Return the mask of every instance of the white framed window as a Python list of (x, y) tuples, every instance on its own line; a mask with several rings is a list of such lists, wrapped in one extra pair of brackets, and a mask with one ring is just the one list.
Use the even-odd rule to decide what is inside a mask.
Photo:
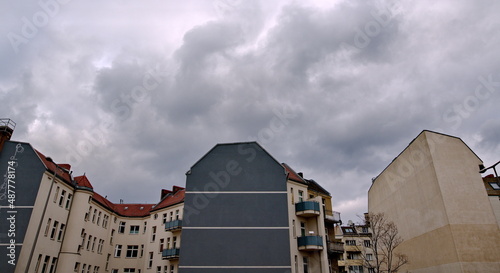
[(130, 234), (139, 234), (139, 232), (140, 226), (138, 225), (131, 225), (130, 228)]
[(57, 238), (57, 241), (61, 241), (63, 238), (64, 230), (65, 228), (65, 224), (61, 224), (59, 230)]
[(70, 208), (72, 198), (72, 194), (70, 193), (68, 193), (68, 196), (66, 200), (65, 208), (68, 209)]
[(58, 221), (54, 221), (54, 222), (50, 236), (50, 239), (53, 239), (51, 240), (55, 239), (56, 232), (58, 227), (59, 223)]
[(123, 245), (117, 245), (116, 244), (115, 249), (114, 257), (119, 257), (121, 256), (122, 246)]
[(47, 236), (50, 228), (51, 222), (52, 221), (50, 217), (47, 222), (47, 223), (44, 234), (45, 238)]
[(60, 207), (62, 207), (66, 193), (66, 192), (67, 191), (63, 190), (62, 189), (59, 201), (59, 203), (58, 203)]
[(120, 221), (118, 229), (118, 233), (123, 234), (125, 231), (126, 223), (122, 221)]
[(138, 257), (138, 253), (139, 247), (138, 245), (127, 245), (126, 258), (136, 258)]

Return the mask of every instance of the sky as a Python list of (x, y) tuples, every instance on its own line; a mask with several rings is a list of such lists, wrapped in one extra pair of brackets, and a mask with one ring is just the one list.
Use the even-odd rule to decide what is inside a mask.
[(500, 91), (500, 0), (456, 1), (245, 1), (241, 0), (189, 1), (115, 1), (41, 0), (37, 1), (0, 1), (0, 8), (0, 117), (13, 119), (17, 124), (12, 140), (30, 142), (34, 147), (57, 162), (71, 164), (74, 176), (86, 174), (95, 190), (113, 202), (152, 203), (159, 201), (161, 188), (169, 189), (174, 185), (185, 186), (185, 172), (217, 143), (257, 141), (277, 159), (321, 184), (333, 195), (333, 209), (340, 212), (343, 222), (359, 220), (358, 216), (367, 211), (367, 193), (372, 181), (424, 128), (462, 138), (488, 166), (500, 160), (500, 121), (499, 117)]

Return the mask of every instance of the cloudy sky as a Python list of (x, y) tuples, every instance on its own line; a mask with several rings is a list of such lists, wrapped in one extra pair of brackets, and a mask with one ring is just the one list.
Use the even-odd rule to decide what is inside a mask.
[(237, 0), (161, 1), (118, 1), (42, 0), (38, 1), (0, 1), (0, 59), (0, 117), (12, 118), (17, 124), (13, 139), (28, 142), (57, 162), (72, 164), (75, 176), (86, 173), (97, 191), (114, 202), (157, 202), (161, 189), (185, 184), (185, 172), (216, 143), (258, 140), (279, 162), (285, 162), (326, 187), (333, 194), (334, 210), (341, 211), (344, 222), (367, 210), (367, 192), (372, 180), (425, 128), (461, 137), (489, 166), (499, 160), (500, 121), (499, 117), (500, 91), (500, 2), (495, 0), (467, 1), (250, 1)]

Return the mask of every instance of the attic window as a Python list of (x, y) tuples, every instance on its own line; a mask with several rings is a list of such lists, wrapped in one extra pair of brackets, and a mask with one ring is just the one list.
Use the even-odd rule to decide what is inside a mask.
[(144, 208), (145, 207), (140, 207), (140, 210), (143, 210)]
[(489, 183), (491, 187), (495, 190), (500, 190), (500, 184), (497, 182), (491, 182)]
[(129, 207), (124, 207), (124, 210), (127, 210), (128, 208)]

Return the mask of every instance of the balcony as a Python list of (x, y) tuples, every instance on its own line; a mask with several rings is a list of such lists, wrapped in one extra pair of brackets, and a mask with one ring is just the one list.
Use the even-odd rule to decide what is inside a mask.
[(333, 211), (327, 210), (325, 212), (325, 221), (333, 223), (341, 223), (340, 212)]
[(303, 236), (297, 238), (298, 246), (298, 250), (311, 251), (322, 250), (323, 248), (323, 240), (321, 236)]
[(180, 249), (178, 248), (174, 248), (172, 249), (164, 249), (162, 253), (162, 257), (163, 259), (172, 260), (179, 259)]
[(182, 220), (173, 220), (175, 221), (166, 222), (165, 225), (165, 231), (173, 231), (180, 230), (182, 227)]
[(296, 210), (296, 214), (297, 216), (308, 217), (312, 217), (320, 215), (320, 206), (318, 202), (314, 201), (304, 201), (295, 204)]
[(341, 254), (344, 253), (344, 243), (340, 241), (329, 241), (328, 244), (328, 252), (332, 254), (337, 253)]

